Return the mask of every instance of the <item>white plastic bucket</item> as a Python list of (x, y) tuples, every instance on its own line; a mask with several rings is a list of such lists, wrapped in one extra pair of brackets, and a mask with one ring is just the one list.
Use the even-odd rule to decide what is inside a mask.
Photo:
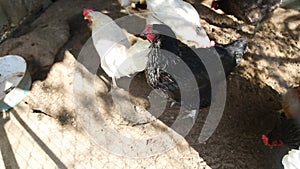
[(27, 70), (27, 68), (26, 61), (21, 57), (17, 55), (6, 55), (8, 56), (0, 57), (0, 112), (5, 111), (6, 111), (12, 108), (20, 102), (25, 98), (30, 88), (31, 84), (31, 79), (30, 75)]

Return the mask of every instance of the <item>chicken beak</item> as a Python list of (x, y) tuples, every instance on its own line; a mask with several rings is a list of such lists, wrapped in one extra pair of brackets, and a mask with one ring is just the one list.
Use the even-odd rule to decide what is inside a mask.
[(90, 25), (91, 23), (92, 25), (92, 20), (90, 16), (84, 16), (84, 19), (88, 21)]

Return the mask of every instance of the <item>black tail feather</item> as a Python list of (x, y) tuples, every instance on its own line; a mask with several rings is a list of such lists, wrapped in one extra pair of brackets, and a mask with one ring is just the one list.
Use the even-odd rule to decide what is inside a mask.
[(234, 70), (235, 67), (239, 65), (241, 60), (242, 60), (244, 54), (246, 53), (247, 49), (247, 43), (246, 39), (242, 39), (239, 39), (229, 44), (223, 45), (219, 45), (215, 46), (215, 48), (219, 55), (223, 65), (226, 76), (227, 75)]
[(225, 48), (232, 57), (234, 57), (235, 60), (237, 65), (239, 65), (242, 58), (245, 53), (246, 53), (247, 45), (248, 44), (246, 39), (242, 38), (240, 39), (239, 39), (231, 43), (224, 46)]

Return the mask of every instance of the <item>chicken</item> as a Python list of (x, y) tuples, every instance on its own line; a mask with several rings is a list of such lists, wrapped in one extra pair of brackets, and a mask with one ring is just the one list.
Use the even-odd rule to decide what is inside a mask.
[(88, 20), (92, 31), (92, 39), (95, 47), (100, 57), (101, 67), (109, 77), (111, 77), (113, 81), (113, 86), (116, 86), (115, 78), (125, 77), (125, 76), (129, 77), (130, 75), (144, 70), (148, 61), (146, 56), (149, 50), (148, 48), (150, 43), (145, 40), (138, 39), (135, 44), (131, 46), (130, 42), (128, 40), (126, 35), (123, 31), (110, 17), (99, 12), (88, 9), (85, 9), (83, 12), (84, 17)]
[(201, 25), (199, 15), (195, 8), (189, 3), (182, 0), (147, 0), (147, 7), (150, 12), (147, 19), (147, 24), (165, 24), (169, 26), (175, 33), (178, 39), (189, 46), (194, 46), (198, 48), (201, 47), (209, 47), (212, 45), (209, 38), (204, 30)]
[(254, 31), (255, 32), (259, 30), (261, 26), (261, 24), (270, 18), (273, 14), (274, 10), (278, 8), (281, 2), (281, 0), (213, 0), (211, 7), (214, 9), (220, 9), (225, 13), (229, 15), (233, 15), (237, 18), (244, 21), (244, 22), (248, 24), (255, 25), (256, 27)]
[(284, 167), (284, 169), (299, 169), (300, 163), (300, 150), (298, 149), (292, 149), (292, 150), (288, 152), (289, 153), (285, 155), (282, 160), (282, 163)]
[(209, 48), (190, 48), (175, 38), (175, 35), (171, 28), (166, 25), (160, 24), (155, 24), (153, 25), (147, 25), (144, 32), (151, 44), (151, 50), (148, 56), (148, 63), (145, 70), (147, 82), (153, 89), (160, 89), (167, 94), (170, 99), (181, 104), (184, 103), (189, 109), (196, 109), (196, 107), (199, 103), (192, 105), (182, 100), (182, 93), (193, 99), (197, 98), (198, 92), (200, 95), (200, 107), (207, 107), (211, 102), (211, 78), (208, 74), (207, 70), (205, 66), (215, 66), (216, 62), (209, 60), (212, 62), (208, 65), (204, 65), (203, 60), (208, 60), (211, 58), (216, 57), (220, 58), (223, 68), (214, 70), (217, 80), (224, 80), (221, 73), (225, 71), (225, 75), (227, 75), (234, 70), (234, 69), (239, 63), (246, 50), (247, 42), (244, 38), (224, 46), (216, 46)]
[(285, 144), (291, 148), (296, 148), (298, 149), (300, 145), (300, 83), (299, 81), (299, 86), (289, 89), (283, 97), (282, 105), (283, 109), (283, 113), (282, 116), (279, 121), (275, 126), (272, 131), (267, 134), (262, 136), (263, 141), (265, 145), (270, 146), (281, 146)]

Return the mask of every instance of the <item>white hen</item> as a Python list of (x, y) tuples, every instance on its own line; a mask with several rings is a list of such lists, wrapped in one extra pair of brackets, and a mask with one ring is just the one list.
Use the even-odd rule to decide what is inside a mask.
[(83, 12), (84, 17), (89, 21), (92, 32), (92, 39), (97, 52), (100, 57), (101, 64), (101, 68), (105, 71), (108, 76), (112, 78), (113, 82), (113, 86), (116, 86), (114, 79), (130, 75), (144, 70), (146, 66), (147, 62), (147, 52), (149, 51), (149, 47), (150, 43), (139, 38), (136, 43), (132, 47), (131, 45), (122, 29), (108, 16), (101, 13), (102, 12), (94, 11), (86, 8)]
[(175, 33), (178, 39), (184, 43), (190, 46), (201, 47), (208, 47), (212, 45), (204, 29), (202, 28), (199, 15), (195, 8), (189, 3), (182, 0), (147, 0), (147, 6), (150, 12), (150, 13), (147, 19), (147, 24), (151, 24), (162, 23), (168, 25)]
[(300, 167), (300, 150), (292, 149), (289, 153), (284, 156), (282, 160), (282, 163), (284, 167), (284, 169), (299, 169)]

